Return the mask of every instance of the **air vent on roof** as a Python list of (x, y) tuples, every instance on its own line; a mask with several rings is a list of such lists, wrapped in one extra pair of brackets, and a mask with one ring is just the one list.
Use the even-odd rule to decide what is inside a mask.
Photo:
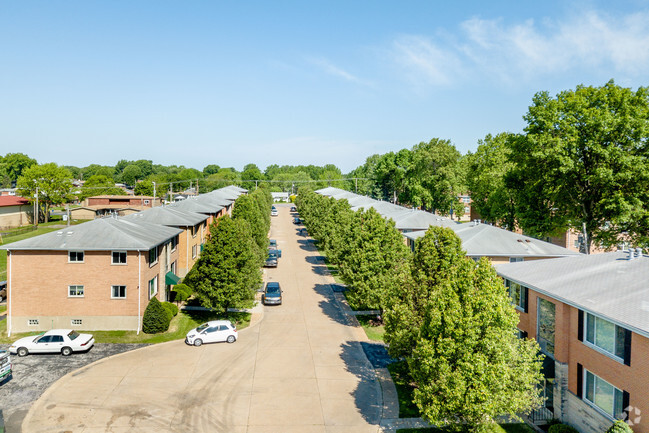
[(635, 249), (631, 248), (627, 251), (627, 259), (629, 260), (633, 260), (635, 257)]
[(640, 258), (643, 256), (643, 252), (642, 248), (636, 248), (636, 255), (639, 259)]
[(62, 231), (58, 231), (56, 234), (58, 235), (56, 236), (62, 236), (63, 234), (63, 232)]

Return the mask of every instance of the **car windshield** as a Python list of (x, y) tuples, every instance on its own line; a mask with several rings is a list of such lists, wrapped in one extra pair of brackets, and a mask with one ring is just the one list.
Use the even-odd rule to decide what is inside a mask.
[(196, 331), (200, 333), (201, 332), (209, 327), (209, 324), (207, 323), (205, 323), (196, 328)]
[(267, 294), (279, 294), (280, 292), (280, 288), (277, 286), (267, 286), (266, 291)]
[(70, 340), (74, 340), (81, 335), (76, 331), (74, 331), (74, 330), (69, 333), (68, 332), (68, 337)]
[(268, 257), (269, 259), (273, 259), (277, 258), (277, 253), (274, 251), (269, 251)]

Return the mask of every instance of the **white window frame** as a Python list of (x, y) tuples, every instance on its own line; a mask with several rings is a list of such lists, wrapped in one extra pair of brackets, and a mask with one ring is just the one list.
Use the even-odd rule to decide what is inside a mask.
[[(111, 285), (111, 299), (122, 300), (126, 299), (127, 295), (127, 286), (125, 285)], [(115, 288), (117, 287), (123, 287), (124, 289), (124, 296), (115, 296)]]
[[(597, 330), (597, 320), (608, 322), (614, 326), (614, 330), (613, 341), (614, 348), (617, 347), (617, 327), (621, 328), (613, 322), (594, 315), (588, 312), (584, 312), (583, 337), (583, 342), (589, 347), (621, 363), (624, 363), (624, 358), (617, 355), (600, 346), (596, 344)], [(593, 326), (594, 326), (594, 341), (592, 342), (588, 340), (588, 326), (591, 319), (595, 319)]]
[(194, 225), (191, 230), (192, 238), (195, 238), (198, 233), (198, 225)]
[(623, 398), (623, 391), (609, 382), (603, 379), (594, 373), (590, 371), (583, 367), (583, 387), (582, 392), (583, 400), (588, 404), (611, 420), (615, 420), (615, 413), (609, 413), (606, 409), (601, 407), (596, 403), (588, 398), (588, 376), (590, 375), (594, 378), (593, 389), (593, 393), (595, 393), (597, 386), (597, 381), (601, 381), (608, 385), (614, 389), (612, 399), (612, 405), (613, 403), (612, 411), (615, 412), (615, 391), (618, 391), (620, 394), (620, 398)]
[[(158, 291), (158, 275), (156, 275), (150, 280), (149, 281), (149, 287), (148, 285), (149, 293), (149, 299), (150, 299), (157, 295)], [(154, 290), (152, 293), (152, 289)]]
[(524, 258), (522, 257), (510, 257), (509, 260), (510, 263), (524, 262)]
[[(541, 347), (541, 351), (547, 356), (554, 359), (556, 351), (556, 304), (541, 297), (537, 297), (537, 305), (536, 328), (536, 339)], [(553, 348), (553, 353), (549, 353), (545, 347), (541, 345), (540, 339), (542, 339), (540, 329), (541, 326), (539, 318), (540, 319), (541, 306), (542, 302), (548, 302), (554, 306), (554, 331), (553, 336), (554, 342), (552, 342)]]
[[(111, 264), (114, 265), (118, 265), (122, 266), (127, 265), (128, 257), (128, 255), (126, 251), (112, 251), (111, 254)], [(125, 260), (123, 263), (119, 262), (115, 262), (115, 258), (114, 254), (124, 254), (124, 258)]]
[(195, 259), (197, 255), (197, 245), (193, 245), (192, 248), (192, 259)]
[(175, 251), (176, 250), (178, 245), (179, 237), (177, 234), (176, 236), (172, 238), (171, 243), (171, 252)]
[[(510, 280), (506, 280), (506, 285), (511, 302), (515, 307), (518, 311), (525, 312), (525, 305), (526, 301), (525, 296), (525, 286)], [(512, 284), (518, 285), (520, 289), (518, 304), (513, 295), (512, 290)], [(529, 288), (528, 290), (528, 297), (529, 295)]]
[(83, 320), (81, 319), (71, 319), (71, 326), (82, 326), (83, 324)]
[(39, 324), (39, 319), (28, 319), (28, 326), (38, 326)]
[[(85, 263), (85, 252), (83, 251), (68, 251), (68, 263)], [(72, 256), (73, 252), (75, 254), (82, 254), (82, 260), (72, 260)]]
[[(68, 298), (81, 298), (85, 297), (85, 289), (84, 285), (68, 285)], [(82, 292), (80, 295), (76, 294), (71, 294), (71, 291), (73, 287), (75, 288), (79, 288), (80, 286)], [(75, 289), (75, 293), (77, 290), (79, 289)]]

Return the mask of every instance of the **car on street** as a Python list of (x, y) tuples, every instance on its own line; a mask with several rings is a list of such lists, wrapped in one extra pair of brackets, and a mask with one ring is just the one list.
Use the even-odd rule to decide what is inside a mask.
[(277, 267), (278, 265), (278, 257), (276, 253), (269, 250), (269, 252), (265, 262), (265, 267)]
[(7, 282), (5, 281), (0, 281), (0, 302), (6, 300), (7, 296)]
[(277, 248), (277, 244), (276, 240), (272, 239), (271, 238), (268, 249), (270, 253), (271, 252), (275, 252), (277, 254), (278, 258), (281, 258), (282, 256), (282, 251)]
[(291, 206), (290, 211), (291, 212), (297, 212), (297, 208), (295, 206)]
[(235, 326), (228, 320), (216, 320), (207, 322), (189, 331), (186, 336), (185, 342), (190, 345), (199, 346), (205, 343), (226, 342), (233, 343), (238, 339), (238, 334)]
[(262, 303), (265, 305), (282, 305), (282, 291), (279, 282), (267, 282), (264, 292), (262, 296)]
[(293, 223), (297, 225), (301, 223), (301, 221), (299, 217), (294, 217), (293, 219)]
[(272, 211), (271, 209), (271, 216), (278, 216), (278, 211), (277, 209), (273, 209)]
[(87, 352), (94, 344), (94, 337), (90, 334), (83, 334), (71, 329), (55, 329), (36, 336), (30, 336), (22, 338), (11, 344), (9, 350), (11, 354), (18, 354), (20, 357), (35, 353), (60, 353), (65, 356), (69, 356), (74, 352)]
[(0, 350), (0, 383), (2, 383), (7, 377), (11, 375), (12, 371), (12, 365), (10, 355), (8, 351), (4, 350)]

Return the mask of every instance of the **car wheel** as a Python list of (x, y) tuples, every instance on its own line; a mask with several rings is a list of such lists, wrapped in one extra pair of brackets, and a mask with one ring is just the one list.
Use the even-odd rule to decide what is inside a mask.
[(64, 356), (68, 356), (72, 354), (72, 349), (69, 347), (63, 347), (61, 350), (61, 354)]
[(227, 337), (227, 342), (230, 343), (234, 343), (236, 340), (236, 338), (232, 335), (231, 335)]
[(200, 339), (196, 339), (193, 344), (194, 344), (194, 346), (198, 347), (202, 345), (203, 343), (204, 342)]
[(17, 349), (17, 354), (21, 357), (27, 356), (29, 353), (26, 347), (21, 347)]

